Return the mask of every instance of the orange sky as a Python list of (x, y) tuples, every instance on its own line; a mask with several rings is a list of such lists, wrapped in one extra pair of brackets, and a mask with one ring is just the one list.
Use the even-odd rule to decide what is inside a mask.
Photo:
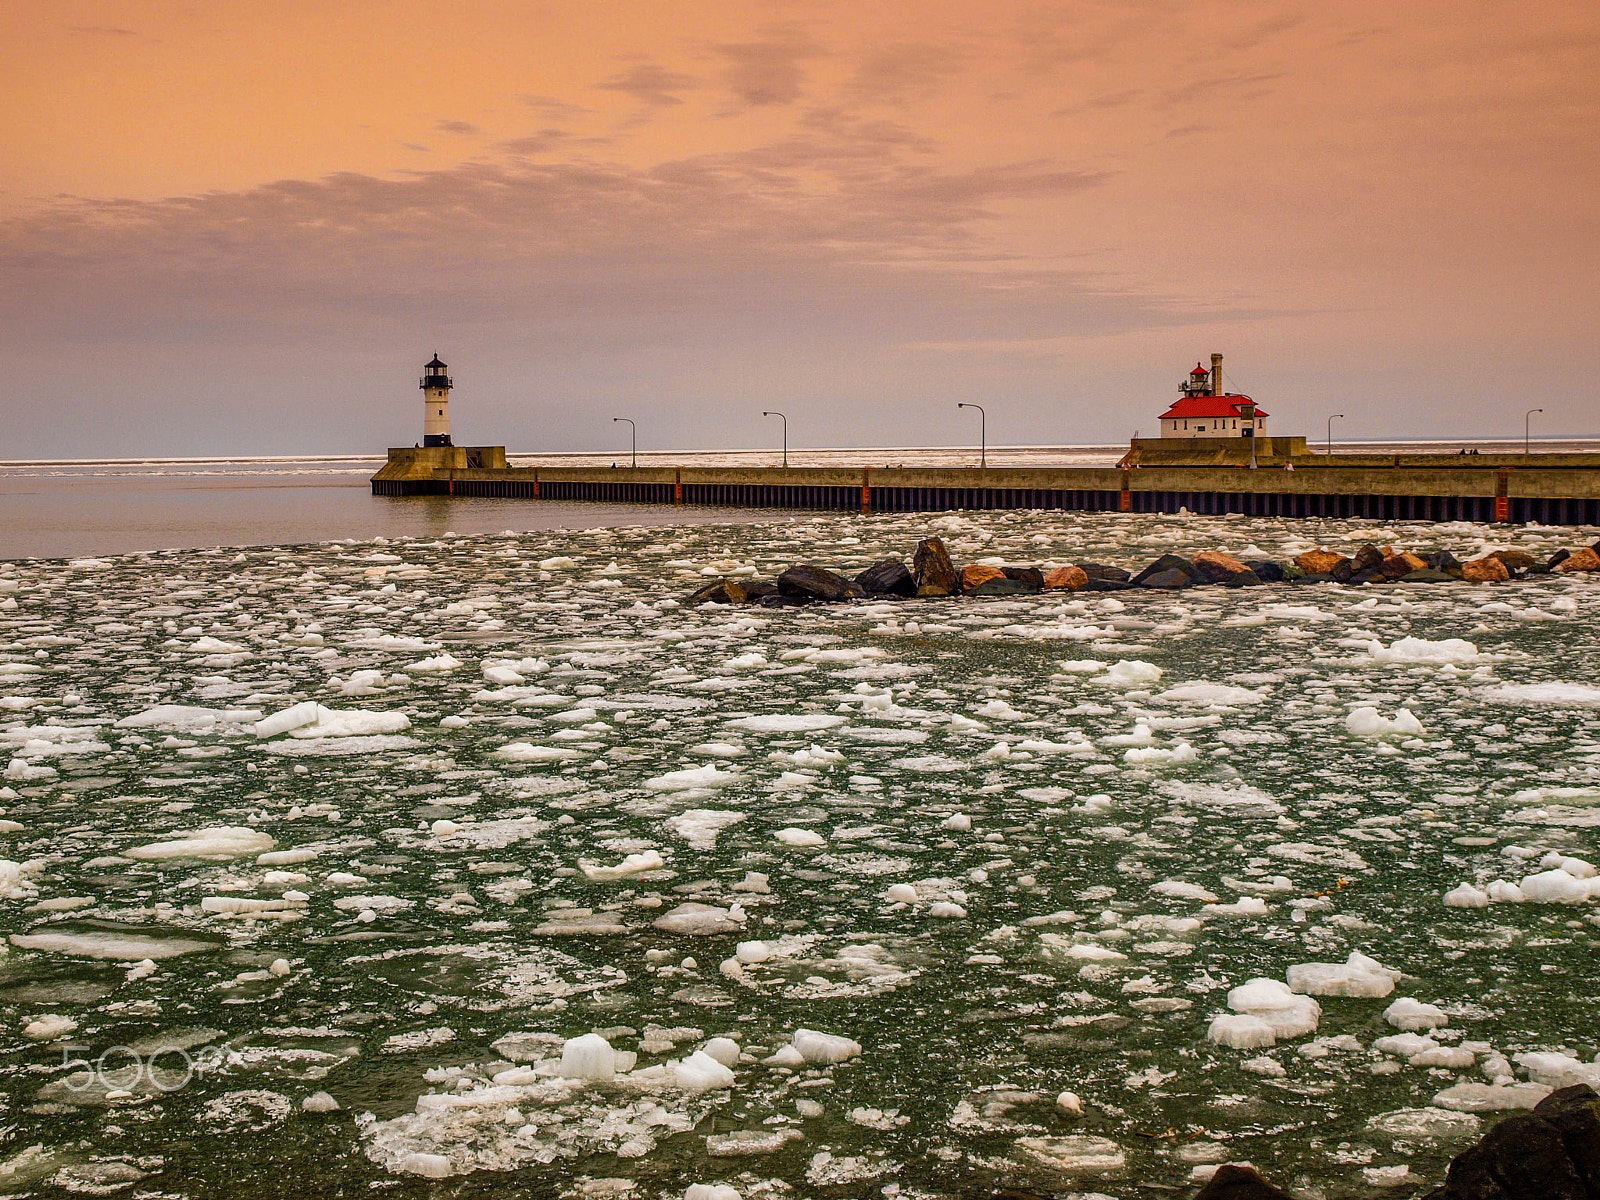
[(4, 339), (47, 401), (25, 420), (14, 454), (324, 451), (416, 440), (416, 368), (437, 348), (457, 376), (456, 439), (556, 450), (606, 446), (619, 404), (641, 417), (641, 445), (755, 445), (766, 439), (760, 408), (789, 404), (797, 445), (922, 444), (968, 439), (956, 400), (988, 402), (993, 441), (1118, 440), (1153, 421), (1194, 359), (1222, 350), (1233, 382), (1273, 411), (1278, 433), (1318, 431), (1328, 411), (1345, 411), (1348, 436), (1518, 435), (1528, 406), (1550, 434), (1600, 434), (1589, 356), (1596, 316), (1600, 7), (1564, 0), (1527, 8), (1481, 3), (930, 2), (894, 9), (816, 2), (573, 5), (482, 0), (254, 0), (244, 5), (16, 0), (6, 10), (14, 57), (0, 119)]

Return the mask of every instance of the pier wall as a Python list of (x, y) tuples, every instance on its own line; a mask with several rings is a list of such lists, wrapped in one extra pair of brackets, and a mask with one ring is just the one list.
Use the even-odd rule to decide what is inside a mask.
[(1295, 459), (1294, 470), (1272, 467), (1150, 465), (1130, 468), (706, 468), (630, 467), (446, 468), (375, 475), (371, 487), (376, 495), (436, 495), (874, 512), (932, 512), (962, 509), (1030, 509), (1153, 513), (1187, 511), (1210, 514), (1600, 525), (1600, 464), (1587, 455), (1505, 456), (1464, 465), (1455, 456), (1404, 456), (1411, 460), (1398, 466), (1393, 455), (1348, 462), (1345, 456)]

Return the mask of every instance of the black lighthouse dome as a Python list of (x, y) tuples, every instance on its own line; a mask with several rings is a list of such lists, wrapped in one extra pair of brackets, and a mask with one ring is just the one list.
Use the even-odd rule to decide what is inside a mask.
[(452, 382), (448, 374), (447, 366), (436, 353), (424, 368), (424, 375), (419, 382), (419, 386), (423, 389), (441, 389), (448, 390), (452, 388)]

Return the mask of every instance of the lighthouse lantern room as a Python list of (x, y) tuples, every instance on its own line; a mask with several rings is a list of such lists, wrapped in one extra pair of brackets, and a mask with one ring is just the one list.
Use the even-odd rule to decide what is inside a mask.
[(1199, 362), (1180, 384), (1180, 398), (1160, 416), (1161, 438), (1253, 438), (1265, 436), (1266, 412), (1260, 409), (1249, 396), (1225, 391), (1222, 376), (1223, 355), (1213, 353), (1209, 370)]
[(419, 385), (424, 392), (424, 434), (423, 445), (427, 447), (447, 447), (452, 445), (448, 409), (449, 392), (453, 385), (446, 366), (436, 354), (425, 366)]

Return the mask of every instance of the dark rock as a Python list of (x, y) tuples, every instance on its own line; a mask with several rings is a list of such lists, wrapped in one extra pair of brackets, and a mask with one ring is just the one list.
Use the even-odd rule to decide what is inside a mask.
[(1130, 581), (1099, 578), (1090, 577), (1087, 583), (1081, 590), (1095, 592), (1113, 592), (1131, 590), (1135, 587)]
[(805, 596), (792, 596), (775, 592), (761, 597), (758, 602), (761, 606), (770, 608), (787, 607), (801, 607), (812, 603), (812, 598)]
[(1141, 582), (1136, 586), (1152, 589), (1173, 590), (1186, 588), (1194, 586), (1194, 580), (1188, 573), (1174, 568), (1148, 573), (1141, 573)]
[(1571, 552), (1564, 548), (1556, 551), (1546, 562), (1545, 566), (1550, 571), (1554, 571), (1561, 563), (1571, 556)]
[(1366, 543), (1359, 549), (1353, 559), (1353, 570), (1358, 573), (1377, 568), (1386, 556), (1382, 550), (1370, 543)]
[(758, 602), (764, 596), (776, 594), (777, 588), (773, 582), (760, 580), (730, 580), (725, 581), (724, 588), (729, 602), (735, 604), (745, 604)]
[(918, 544), (913, 561), (913, 579), (917, 586), (916, 595), (927, 597), (959, 595), (961, 591), (961, 579), (951, 560), (947, 549), (940, 538), (928, 538)]
[(1288, 1194), (1267, 1183), (1258, 1173), (1249, 1167), (1227, 1164), (1221, 1166), (1193, 1200), (1291, 1200)]
[(1331, 573), (1325, 572), (1303, 574), (1292, 581), (1300, 584), (1310, 584), (1339, 582)]
[(1526, 571), (1539, 563), (1531, 554), (1524, 551), (1515, 549), (1494, 550), (1490, 556), (1499, 560), (1513, 574)]
[(1185, 575), (1189, 581), (1189, 585), (1204, 581), (1188, 559), (1178, 555), (1166, 554), (1161, 556), (1132, 578), (1131, 582), (1136, 586), (1145, 586), (1146, 581), (1153, 576), (1164, 572), (1176, 570)]
[(1438, 551), (1423, 556), (1425, 564), (1430, 568), (1448, 573), (1453, 573), (1460, 570), (1460, 561), (1448, 551)]
[(1025, 581), (1008, 578), (1003, 575), (986, 580), (966, 593), (973, 596), (984, 596), (1018, 594), (1030, 594), (1039, 590)]
[(1355, 573), (1354, 561), (1345, 557), (1341, 557), (1328, 569), (1328, 573), (1336, 582), (1347, 583)]
[(1444, 1186), (1429, 1194), (1426, 1200), (1593, 1200), (1600, 1195), (1600, 1096), (1590, 1086), (1581, 1084), (1554, 1091), (1530, 1113), (1510, 1117), (1496, 1125), (1477, 1145), (1452, 1159)]
[(880, 561), (859, 574), (854, 580), (869, 595), (892, 595), (910, 597), (916, 594), (917, 584), (909, 569), (904, 562), (898, 559), (889, 559)]
[(1241, 560), (1263, 582), (1271, 583), (1284, 581), (1285, 576), (1285, 568), (1280, 564), (1272, 560), (1261, 559)]
[(1001, 569), (1007, 579), (1029, 585), (1027, 590), (1038, 591), (1043, 589), (1045, 577), (1043, 571), (1036, 567), (1003, 566)]
[(777, 589), (780, 594), (830, 602), (844, 601), (853, 597), (848, 581), (838, 574), (812, 564), (798, 564), (781, 573), (777, 581)]
[(1398, 582), (1407, 583), (1440, 583), (1457, 581), (1456, 577), (1444, 572), (1425, 567), (1410, 572), (1399, 578)]
[(1119, 567), (1112, 565), (1093, 562), (1080, 561), (1076, 564), (1082, 569), (1091, 581), (1102, 580), (1110, 582), (1125, 583), (1130, 581), (1130, 573)]
[(1384, 558), (1379, 569), (1386, 580), (1396, 580), (1414, 571), (1426, 568), (1427, 564), (1425, 560), (1409, 553), (1397, 553)]
[(1358, 585), (1375, 582), (1386, 582), (1386, 577), (1379, 565), (1355, 572), (1345, 582), (1350, 585)]
[(705, 585), (685, 597), (681, 603), (686, 606), (694, 606), (710, 602), (727, 604), (731, 602), (727, 587), (731, 580), (721, 579)]
[(1303, 568), (1292, 562), (1281, 565), (1282, 573), (1284, 581), (1292, 582), (1304, 578), (1306, 573)]

